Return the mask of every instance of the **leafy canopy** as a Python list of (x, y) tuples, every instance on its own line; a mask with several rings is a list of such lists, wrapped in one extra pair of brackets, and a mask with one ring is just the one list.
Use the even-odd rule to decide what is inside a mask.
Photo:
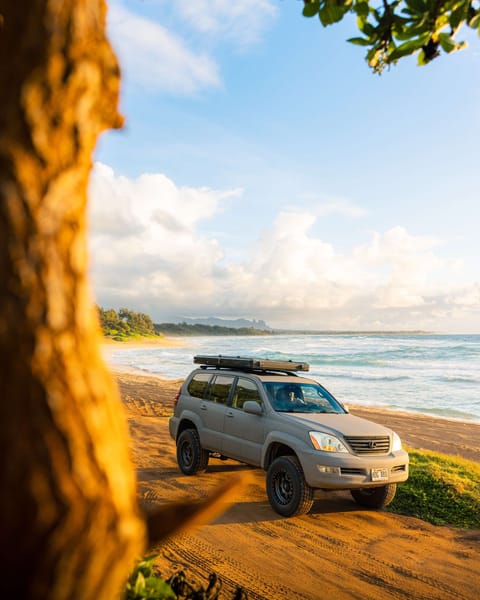
[(118, 341), (122, 341), (133, 337), (162, 335), (156, 332), (154, 326), (153, 322), (149, 315), (133, 311), (126, 308), (122, 308), (117, 312), (113, 309), (107, 309), (97, 306), (102, 329), (105, 336), (110, 337)]
[(356, 15), (358, 28), (362, 36), (350, 38), (348, 42), (368, 48), (365, 58), (374, 72), (381, 73), (385, 67), (396, 63), (399, 59), (418, 52), (418, 65), (425, 65), (444, 52), (449, 53), (465, 48), (468, 43), (456, 40), (456, 35), (464, 25), (476, 30), (480, 36), (480, 0), (394, 0), (390, 2), (385, 0), (304, 0), (303, 16), (308, 17), (318, 17), (324, 27), (340, 21), (348, 14)]

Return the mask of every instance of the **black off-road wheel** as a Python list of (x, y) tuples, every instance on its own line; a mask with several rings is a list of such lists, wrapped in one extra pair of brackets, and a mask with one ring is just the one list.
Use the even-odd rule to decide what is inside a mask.
[(396, 483), (392, 483), (377, 487), (355, 489), (351, 490), (351, 495), (357, 503), (367, 508), (374, 509), (382, 508), (388, 506), (393, 500), (396, 493)]
[(280, 516), (289, 517), (308, 513), (312, 506), (314, 491), (306, 482), (301, 466), (298, 460), (295, 456), (283, 456), (274, 460), (267, 471), (266, 482), (267, 496), (272, 507)]
[(180, 470), (186, 475), (192, 475), (206, 471), (209, 458), (209, 452), (201, 447), (198, 432), (194, 429), (186, 429), (178, 436), (177, 443), (177, 460)]

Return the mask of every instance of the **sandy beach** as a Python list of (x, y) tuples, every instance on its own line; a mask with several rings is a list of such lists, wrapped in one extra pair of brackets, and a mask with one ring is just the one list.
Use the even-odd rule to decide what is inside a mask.
[[(138, 474), (138, 493), (145, 511), (156, 505), (182, 499), (202, 499), (231, 474), (246, 470), (250, 472), (250, 482), (238, 493), (234, 503), (212, 523), (173, 538), (153, 551), (159, 553), (158, 566), (165, 577), (181, 569), (196, 581), (206, 584), (209, 572), (215, 571), (222, 579), (225, 598), (230, 598), (237, 585), (243, 586), (250, 599), (319, 599), (329, 597), (344, 599), (416, 598), (423, 599), (480, 599), (480, 590), (474, 574), (480, 570), (480, 532), (433, 526), (417, 519), (395, 515), (384, 511), (367, 511), (358, 507), (347, 492), (319, 492), (311, 513), (291, 519), (280, 518), (270, 507), (266, 497), (263, 471), (230, 461), (211, 460), (206, 473), (193, 477), (184, 476), (178, 469), (175, 457), (175, 446), (168, 433), (168, 417), (172, 414), (173, 398), (182, 380), (164, 380), (134, 374), (115, 372), (130, 426), (132, 451)], [(447, 452), (480, 462), (480, 425), (405, 413), (350, 406), (351, 412), (394, 428), (408, 446)]]

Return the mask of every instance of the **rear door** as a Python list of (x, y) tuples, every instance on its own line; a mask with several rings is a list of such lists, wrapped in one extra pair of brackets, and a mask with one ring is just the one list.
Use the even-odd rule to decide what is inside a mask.
[(205, 448), (217, 452), (222, 452), (222, 443), (225, 415), (227, 408), (227, 404), (231, 393), (234, 376), (228, 375), (214, 375), (207, 390), (205, 399), (200, 400), (200, 415), (203, 425), (202, 431), (200, 433), (201, 445)]
[(265, 436), (265, 416), (249, 414), (243, 411), (243, 405), (248, 400), (256, 401), (261, 407), (263, 403), (256, 381), (239, 376), (236, 382), (231, 399), (231, 405), (226, 409), (223, 432), (222, 451), (226, 456), (254, 465), (260, 465), (262, 449)]

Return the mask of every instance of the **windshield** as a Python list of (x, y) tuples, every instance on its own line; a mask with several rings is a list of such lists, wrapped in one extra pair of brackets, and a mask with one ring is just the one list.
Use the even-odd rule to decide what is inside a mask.
[(345, 410), (337, 400), (324, 388), (320, 384), (310, 383), (263, 382), (263, 384), (273, 408), (278, 412), (313, 413), (345, 413)]

